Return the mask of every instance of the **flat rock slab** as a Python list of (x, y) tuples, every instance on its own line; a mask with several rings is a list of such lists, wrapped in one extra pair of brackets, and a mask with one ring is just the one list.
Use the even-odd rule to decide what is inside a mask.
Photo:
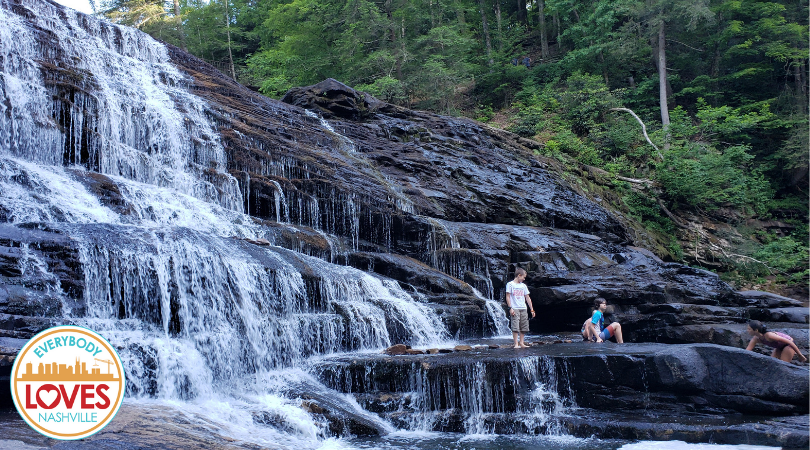
[(810, 444), (810, 436), (807, 425), (810, 417), (806, 415), (747, 421), (743, 419), (718, 416), (674, 416), (647, 414), (643, 412), (636, 414), (617, 414), (599, 411), (584, 411), (576, 416), (562, 418), (564, 429), (572, 435), (583, 437), (597, 436), (601, 439), (656, 440), (676, 440), (694, 443), (710, 442), (714, 444), (780, 446), (784, 449), (807, 449)]
[[(555, 369), (539, 368), (533, 370), (557, 370), (557, 378), (565, 380), (578, 405), (584, 407), (635, 410), (641, 408), (665, 411), (675, 408), (684, 412), (715, 412), (772, 415), (806, 414), (808, 410), (808, 369), (743, 349), (707, 344), (668, 345), (664, 344), (592, 344), (580, 342), (545, 345), (521, 349), (477, 347), (468, 351), (440, 354), (390, 356), (366, 354), (326, 358), (323, 366), (327, 379), (353, 379), (353, 385), (331, 386), (347, 392), (382, 390), (410, 390), (409, 380), (414, 376), (434, 377), (437, 383), (459, 384), (449, 375), (474, 366), (483, 368), (484, 375), (494, 380), (513, 375), (516, 367), (534, 356), (549, 361)], [(518, 398), (525, 394), (520, 386), (514, 386), (512, 395)]]

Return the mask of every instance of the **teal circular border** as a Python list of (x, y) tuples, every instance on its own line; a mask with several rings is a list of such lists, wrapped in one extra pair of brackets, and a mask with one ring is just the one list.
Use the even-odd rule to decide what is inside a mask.
[(33, 430), (50, 439), (65, 441), (74, 441), (89, 438), (102, 430), (113, 421), (120, 409), (123, 403), (126, 390), (126, 376), (122, 359), (115, 348), (106, 338), (96, 331), (88, 328), (76, 325), (60, 325), (45, 329), (35, 335), (18, 351), (17, 356), (28, 348), (35, 339), (43, 334), (54, 330), (63, 329), (80, 329), (88, 331), (92, 333), (109, 346), (121, 368), (121, 400), (109, 420), (101, 427), (97, 430), (87, 435), (73, 438), (63, 438), (50, 436), (30, 424), (21, 412), (17, 400), (14, 378), (20, 358), (15, 357), (15, 361), (12, 367), (10, 379), (10, 390), (13, 402), (18, 413), (25, 423)]

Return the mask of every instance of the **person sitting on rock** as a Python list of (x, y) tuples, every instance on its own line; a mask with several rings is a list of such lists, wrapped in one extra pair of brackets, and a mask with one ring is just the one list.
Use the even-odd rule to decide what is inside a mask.
[(623, 343), (623, 339), (622, 335), (621, 326), (618, 322), (614, 322), (604, 328), (604, 313), (606, 309), (606, 299), (599, 297), (594, 302), (594, 310), (591, 317), (584, 322), (581, 330), (584, 340), (589, 341), (602, 342), (606, 341), (612, 337), (615, 337), (617, 343)]
[(759, 343), (774, 349), (771, 356), (787, 362), (791, 361), (796, 354), (801, 362), (806, 362), (807, 358), (802, 353), (793, 341), (792, 337), (782, 332), (777, 332), (767, 331), (766, 326), (757, 320), (751, 320), (748, 325), (747, 331), (752, 337), (746, 349), (752, 352), (758, 342)]
[(509, 311), (511, 322), (510, 322), (514, 343), (514, 348), (525, 348), (530, 347), (524, 342), (525, 333), (529, 331), (527, 305), (531, 312), (532, 318), (536, 317), (531, 301), (528, 288), (523, 282), (526, 277), (526, 271), (519, 267), (515, 269), (515, 276), (514, 280), (507, 283), (506, 290), (506, 301)]

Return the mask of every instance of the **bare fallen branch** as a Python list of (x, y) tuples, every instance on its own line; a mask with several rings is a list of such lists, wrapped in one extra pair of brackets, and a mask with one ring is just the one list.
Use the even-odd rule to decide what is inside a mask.
[(621, 108), (611, 108), (610, 111), (622, 111), (627, 112), (633, 116), (640, 124), (642, 127), (642, 131), (644, 136), (649, 144), (654, 147), (660, 159), (663, 161), (663, 156), (657, 146), (652, 142), (647, 133), (645, 124), (643, 122), (638, 116), (638, 115), (631, 110), (627, 108), (619, 107)]
[(641, 184), (649, 186), (653, 186), (656, 184), (654, 181), (646, 179), (637, 179), (625, 177), (617, 175), (614, 177), (619, 180), (624, 181), (635, 184)]
[(688, 224), (684, 224), (681, 219), (676, 216), (671, 212), (666, 207), (661, 199), (657, 199), (657, 203), (662, 210), (677, 226), (684, 229), (688, 229), (692, 228)]

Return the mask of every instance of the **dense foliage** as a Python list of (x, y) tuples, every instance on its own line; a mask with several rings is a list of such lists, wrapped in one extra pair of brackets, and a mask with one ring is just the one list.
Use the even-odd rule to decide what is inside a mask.
[[(711, 215), (713, 211), (734, 209), (742, 219), (778, 220), (786, 226), (776, 235), (749, 233), (746, 243), (735, 250), (746, 258), (728, 261), (727, 270), (750, 278), (779, 273), (782, 281), (807, 283), (808, 155), (808, 0), (377, 0), (110, 0), (101, 7), (109, 19), (141, 28), (158, 38), (184, 48), (268, 96), (281, 97), (289, 87), (314, 84), (330, 76), (389, 102), (415, 108), (468, 116), (493, 123), (544, 143), (543, 152), (571, 167), (580, 164), (594, 165), (621, 178), (648, 181), (641, 190), (617, 181), (615, 188), (627, 211), (652, 230), (675, 242), (672, 214)], [(641, 125), (628, 109), (646, 125), (651, 143), (641, 133)], [(681, 257), (675, 243), (670, 256)]]

